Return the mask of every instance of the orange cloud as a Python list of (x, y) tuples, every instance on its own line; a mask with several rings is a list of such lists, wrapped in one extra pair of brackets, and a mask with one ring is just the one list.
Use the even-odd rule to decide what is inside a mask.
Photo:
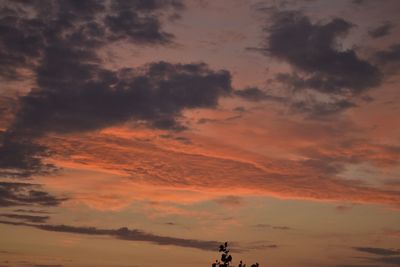
[[(400, 203), (400, 195), (395, 191), (365, 186), (361, 181), (339, 178), (322, 167), (301, 158), (283, 159), (257, 155), (249, 152), (240, 154), (241, 150), (221, 145), (220, 149), (203, 142), (201, 149), (194, 149), (193, 146), (201, 147), (194, 138), (195, 144), (183, 144), (176, 139), (166, 140), (154, 132), (143, 139), (143, 132), (126, 134), (122, 129), (116, 130), (114, 135), (110, 132), (94, 133), (76, 136), (55, 136), (47, 138), (46, 143), (56, 152), (53, 162), (65, 168), (67, 172), (56, 178), (43, 178), (48, 187), (69, 191), (73, 199), (99, 209), (121, 209), (136, 201), (161, 201), (167, 203), (192, 203), (230, 195), (242, 196), (261, 195), (281, 198), (302, 199), (325, 201), (341, 201), (384, 204), (398, 207)], [(380, 146), (360, 147), (366, 158), (379, 162), (386, 162), (386, 156), (368, 155), (368, 148), (388, 152)], [(331, 153), (331, 158), (336, 152), (321, 149), (318, 153)]]

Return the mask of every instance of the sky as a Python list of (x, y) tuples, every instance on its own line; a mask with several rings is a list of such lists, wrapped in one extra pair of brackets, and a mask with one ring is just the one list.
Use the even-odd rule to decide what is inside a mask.
[(221, 243), (228, 242), (235, 267), (241, 259), (249, 266), (257, 261), (261, 267), (385, 267), (400, 266), (400, 48), (400, 2), (396, 0), (269, 0), (112, 0), (0, 0), (0, 267), (152, 267), (209, 266), (221, 256), (217, 249)]

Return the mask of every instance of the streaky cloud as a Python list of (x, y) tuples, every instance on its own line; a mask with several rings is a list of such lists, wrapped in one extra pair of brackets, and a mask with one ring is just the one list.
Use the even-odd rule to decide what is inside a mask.
[(179, 238), (157, 235), (134, 229), (129, 229), (125, 227), (117, 229), (101, 229), (93, 227), (82, 227), (63, 225), (38, 224), (34, 224), (22, 222), (4, 221), (0, 220), (0, 224), (4, 224), (18, 226), (24, 226), (31, 227), (46, 231), (68, 233), (87, 235), (96, 235), (109, 236), (118, 239), (130, 241), (140, 241), (149, 242), (160, 245), (170, 245), (188, 248), (193, 248), (210, 251), (215, 251), (221, 242), (213, 241), (206, 241), (200, 240)]

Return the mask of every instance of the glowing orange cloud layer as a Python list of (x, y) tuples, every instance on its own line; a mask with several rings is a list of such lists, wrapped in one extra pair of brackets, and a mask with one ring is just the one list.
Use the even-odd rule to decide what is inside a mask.
[[(374, 187), (368, 187), (359, 181), (339, 178), (328, 174), (324, 168), (296, 159), (284, 159), (261, 156), (247, 157), (250, 153), (240, 155), (240, 150), (232, 148), (229, 154), (227, 148), (206, 147), (204, 142), (202, 149), (192, 149), (192, 144), (183, 144), (178, 140), (165, 140), (154, 132), (143, 139), (145, 134), (139, 131), (130, 133), (116, 129), (113, 136), (106, 131), (102, 133), (94, 133), (76, 136), (48, 137), (45, 142), (57, 153), (53, 161), (64, 168), (77, 170), (68, 181), (59, 177), (45, 178), (48, 186), (66, 190), (75, 197), (75, 201), (81, 201), (93, 207), (103, 209), (119, 209), (134, 201), (145, 200), (160, 201), (176, 203), (181, 202), (194, 202), (226, 195), (262, 195), (282, 198), (305, 199), (323, 201), (342, 201), (385, 204), (398, 207), (400, 203), (400, 196), (397, 191), (386, 190)], [(381, 146), (365, 145), (361, 144), (339, 152), (322, 148), (317, 153), (324, 156), (351, 158), (351, 153), (361, 155), (369, 161), (383, 163), (397, 159)], [(96, 172), (95, 176), (89, 173)], [(372, 151), (377, 153), (367, 153)]]

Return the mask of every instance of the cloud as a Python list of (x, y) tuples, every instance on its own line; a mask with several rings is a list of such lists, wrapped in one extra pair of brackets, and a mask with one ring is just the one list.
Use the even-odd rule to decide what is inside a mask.
[(183, 2), (176, 0), (124, 1), (114, 1), (110, 4), (104, 0), (72, 1), (56, 0), (58, 1), (5, 1), (0, 10), (0, 70), (3, 77), (17, 80), (20, 76), (20, 68), (33, 69), (51, 47), (66, 47), (88, 53), (88, 49), (95, 49), (116, 41), (123, 40), (146, 45), (159, 44), (167, 44), (171, 42), (173, 35), (163, 30), (163, 17), (167, 14), (176, 14), (184, 8)]
[(265, 99), (266, 95), (264, 92), (259, 89), (255, 87), (251, 87), (240, 90), (236, 90), (235, 89), (234, 94), (247, 100), (254, 101), (259, 101)]
[(336, 115), (341, 112), (348, 110), (350, 108), (358, 106), (351, 101), (346, 99), (332, 99), (325, 102), (316, 100), (315, 98), (309, 98), (305, 100), (294, 101), (290, 102), (289, 101), (291, 110), (297, 113), (302, 113), (306, 114), (308, 119), (327, 119), (325, 118), (332, 115)]
[(14, 120), (4, 135), (3, 141), (1, 146), (0, 167), (7, 170), (13, 170), (21, 176), (28, 176), (34, 174), (44, 174), (54, 170), (54, 166), (43, 164), (41, 159), (49, 154), (45, 147), (34, 143), (33, 139), (48, 133), (69, 133), (96, 130), (126, 122), (143, 124), (151, 128), (174, 130), (181, 130), (186, 127), (177, 121), (182, 117), (182, 110), (197, 108), (216, 108), (220, 97), (231, 94), (231, 77), (229, 72), (222, 70), (217, 71), (211, 70), (205, 63), (183, 64), (173, 64), (165, 62), (151, 63), (136, 69), (122, 69), (116, 72), (111, 72), (94, 65), (82, 63), (82, 54), (67, 50), (56, 48), (47, 50), (48, 62), (43, 61), (38, 74), (38, 84), (41, 89), (34, 90), (19, 99), (19, 108)]
[[(257, 87), (248, 87), (244, 89), (235, 90), (233, 91), (233, 95), (234, 95), (248, 101), (254, 102), (267, 101), (275, 102), (283, 104), (290, 104), (291, 101), (288, 97), (276, 95), (271, 94), (269, 91), (262, 90)], [(241, 107), (237, 107), (233, 111), (243, 112), (246, 110), (245, 109)]]
[(384, 257), (375, 259), (373, 260), (381, 263), (393, 265), (400, 266), (400, 257)]
[(0, 32), (4, 33), (0, 39), (1, 68), (8, 68), (4, 72), (19, 78), (18, 70), (23, 67), (28, 68), (33, 72), (36, 84), (32, 91), (18, 98), (18, 110), (3, 136), (0, 146), (0, 167), (4, 176), (23, 177), (48, 174), (56, 170), (54, 166), (43, 163), (43, 159), (50, 155), (45, 146), (37, 144), (36, 138), (48, 133), (68, 133), (97, 130), (127, 121), (153, 128), (172, 130), (181, 130), (186, 127), (177, 121), (181, 119), (183, 110), (193, 108), (215, 108), (221, 96), (229, 94), (231, 90), (231, 77), (229, 72), (223, 70), (213, 71), (205, 63), (181, 64), (174, 64), (166, 62), (154, 62), (135, 69), (127, 68), (116, 70), (108, 70), (102, 66), (102, 60), (98, 53), (100, 49), (118, 41), (126, 41), (140, 45), (164, 45), (172, 43), (173, 35), (163, 30), (163, 19), (165, 15), (177, 15), (184, 7), (183, 2), (176, 0), (128, 1), (92, 1), (80, 2), (59, 0), (47, 2), (26, 1), (24, 4), (11, 1), (6, 2), (0, 11)]
[(400, 44), (393, 44), (387, 51), (383, 51), (377, 52), (376, 57), (377, 55), (378, 59), (385, 63), (387, 63), (400, 60)]
[(127, 38), (135, 42), (144, 43), (158, 42), (159, 43), (169, 43), (174, 36), (170, 33), (165, 32), (161, 30), (161, 24), (159, 18), (154, 13), (155, 10), (171, 9), (176, 10), (181, 10), (184, 6), (182, 2), (177, 0), (162, 1), (158, 0), (154, 0), (150, 1), (115, 1), (111, 3), (111, 10), (116, 13), (111, 15), (107, 15), (105, 19), (105, 24), (113, 34), (109, 37), (113, 40), (118, 39), (125, 39)]
[[(343, 141), (343, 128), (336, 126), (331, 129), (328, 123), (327, 127), (317, 127), (328, 134), (340, 137), (341, 143), (333, 138), (306, 148), (295, 149), (300, 159), (278, 159), (270, 157), (258, 157), (254, 159), (240, 151), (219, 152), (216, 143), (207, 144), (203, 139), (203, 148), (189, 147), (175, 147), (170, 143), (142, 142), (130, 137), (126, 139), (108, 135), (80, 135), (47, 139), (49, 146), (57, 150), (54, 158), (60, 166), (95, 170), (99, 176), (101, 172), (112, 174), (113, 179), (107, 179), (98, 184), (95, 177), (82, 182), (85, 186), (71, 184), (69, 177), (60, 177), (55, 181), (45, 177), (46, 185), (53, 189), (66, 191), (74, 199), (91, 207), (103, 209), (121, 209), (136, 200), (147, 200), (176, 203), (212, 200), (226, 195), (227, 190), (233, 190), (236, 196), (242, 197), (247, 195), (270, 196), (294, 199), (307, 199), (317, 201), (345, 201), (357, 203), (376, 203), (399, 207), (400, 201), (398, 192), (390, 188), (386, 189), (368, 186), (362, 180), (346, 179), (338, 176), (346, 165), (366, 162), (379, 166), (396, 167), (400, 155), (394, 148), (347, 140)], [(308, 133), (320, 136), (321, 132), (317, 133), (315, 129), (306, 124), (302, 123), (299, 128), (286, 128), (286, 132), (295, 132), (299, 135), (308, 134), (308, 140), (316, 139)], [(198, 141), (194, 136), (190, 136), (195, 145)], [(112, 201), (108, 201), (112, 195)], [(161, 196), (159, 192), (164, 192)]]
[(390, 249), (371, 247), (354, 247), (355, 250), (367, 253), (383, 256), (391, 256), (400, 255), (400, 250), (396, 249)]
[[(357, 107), (356, 103), (348, 97), (336, 96), (332, 96), (324, 101), (312, 95), (308, 95), (302, 99), (296, 99), (293, 95), (281, 96), (268, 94), (267, 92), (263, 91), (256, 87), (251, 87), (240, 90), (234, 90), (233, 94), (248, 101), (256, 102), (263, 101), (270, 101), (282, 104), (289, 108), (289, 112), (305, 114), (307, 119), (325, 120), (328, 116), (334, 116), (351, 108)], [(312, 87), (312, 81), (303, 79), (298, 73), (278, 73), (275, 78), (279, 82), (286, 85), (290, 89), (295, 91), (299, 89), (304, 89)], [(365, 95), (362, 97), (368, 99)]]
[(48, 216), (36, 216), (30, 215), (12, 214), (0, 214), (0, 217), (3, 217), (13, 219), (17, 219), (23, 221), (34, 223), (43, 223), (47, 221), (50, 217)]
[(256, 242), (251, 242), (246, 246), (247, 250), (262, 250), (271, 249), (275, 249), (279, 247), (277, 244), (270, 244), (269, 242), (261, 241), (254, 241)]
[(44, 191), (38, 190), (40, 186), (36, 184), (24, 183), (0, 182), (0, 207), (19, 206), (35, 205), (42, 206), (55, 206), (59, 205), (62, 201), (67, 200), (64, 198), (59, 198), (55, 197)]
[(126, 122), (140, 124), (152, 128), (172, 130), (181, 130), (186, 128), (179, 121), (182, 117), (182, 110), (197, 108), (215, 108), (221, 96), (229, 94), (232, 89), (230, 73), (223, 70), (213, 71), (205, 63), (181, 64), (174, 64), (166, 62), (154, 62), (138, 68), (127, 68), (112, 70), (105, 68), (98, 51), (117, 41), (125, 41), (140, 45), (164, 45), (172, 43), (173, 35), (163, 30), (163, 18), (169, 14), (177, 15), (184, 7), (183, 2), (176, 0), (128, 1), (60, 1), (41, 2), (29, 1), (22, 2), (6, 1), (0, 11), (0, 66), (8, 76), (22, 77), (17, 72), (22, 68), (27, 68), (32, 72), (35, 79), (35, 85), (30, 92), (18, 98), (18, 109), (3, 136), (0, 146), (0, 166), (4, 175), (16, 177), (25, 177), (37, 174), (41, 175), (51, 173), (56, 168), (41, 161), (49, 155), (49, 151), (42, 145), (37, 144), (36, 139), (48, 133), (69, 133), (96, 130)]
[[(184, 109), (197, 108), (213, 108), (217, 106), (219, 97), (229, 94), (231, 90), (231, 75), (226, 71), (212, 71), (205, 63), (193, 64), (173, 64), (165, 62), (149, 63), (137, 69), (122, 69), (115, 73), (100, 69), (92, 68), (93, 75), (88, 75), (84, 80), (71, 78), (64, 87), (65, 78), (56, 79), (57, 67), (46, 66), (52, 72), (40, 76), (48, 82), (42, 86), (40, 90), (32, 92), (20, 99), (21, 107), (11, 128), (13, 134), (26, 133), (33, 135), (51, 132), (66, 133), (95, 130), (131, 120), (144, 122), (151, 127), (163, 129), (179, 129), (183, 127), (177, 121)], [(65, 86), (71, 86), (69, 90), (64, 90)]]
[(394, 28), (394, 25), (390, 22), (386, 22), (381, 25), (368, 31), (368, 34), (373, 38), (381, 38), (390, 34), (392, 29)]
[(14, 212), (23, 213), (41, 214), (50, 214), (50, 212), (44, 210), (40, 210), (26, 209), (18, 209), (14, 210)]
[(292, 230), (293, 228), (286, 226), (279, 226), (267, 224), (255, 224), (257, 225), (253, 225), (253, 227), (258, 228), (270, 228), (276, 230)]
[(378, 63), (385, 69), (387, 73), (392, 74), (399, 72), (400, 68), (400, 44), (398, 43), (390, 46), (389, 49), (385, 50), (378, 51), (375, 53), (375, 57)]
[(45, 146), (33, 143), (31, 140), (24, 138), (18, 138), (19, 140), (7, 133), (2, 133), (0, 144), (0, 174), (4, 177), (14, 177), (25, 178), (30, 176), (33, 174), (38, 174), (45, 175), (54, 172), (57, 168), (51, 164), (46, 164), (41, 161), (43, 157), (49, 156), (49, 151)]
[(5, 224), (19, 226), (26, 226), (35, 228), (46, 231), (78, 234), (85, 235), (96, 235), (109, 236), (117, 239), (131, 241), (142, 241), (149, 242), (160, 245), (170, 245), (188, 248), (193, 248), (210, 251), (215, 251), (219, 246), (221, 242), (213, 241), (205, 241), (201, 240), (177, 238), (173, 237), (156, 235), (135, 229), (129, 229), (125, 227), (117, 229), (101, 229), (93, 227), (82, 227), (63, 225), (35, 224), (26, 223), (20, 222), (0, 221), (1, 224)]
[(367, 61), (359, 58), (355, 51), (351, 49), (340, 49), (337, 41), (339, 37), (346, 35), (353, 26), (351, 23), (340, 18), (334, 19), (326, 23), (312, 23), (308, 17), (297, 11), (282, 11), (274, 13), (271, 25), (264, 30), (268, 35), (266, 42), (266, 46), (261, 49), (266, 55), (279, 59), (288, 63), (299, 73), (297, 80), (288, 80), (285, 82), (291, 82), (293, 87), (299, 90), (307, 88), (330, 95), (358, 95), (364, 92), (370, 88), (378, 86), (381, 82), (382, 77), (378, 68)]
[(177, 223), (171, 222), (165, 222), (164, 225), (173, 226), (179, 225)]
[(400, 160), (400, 147), (395, 145), (375, 144), (361, 139), (353, 138), (348, 140), (339, 140), (333, 145), (327, 144), (323, 147), (316, 146), (313, 148), (310, 147), (302, 149), (302, 154), (312, 159), (316, 159), (322, 169), (320, 170), (331, 170), (334, 172), (324, 172), (327, 173), (338, 173), (334, 170), (340, 171), (341, 165), (346, 164), (350, 164), (369, 163), (376, 166), (387, 167), (396, 166)]

